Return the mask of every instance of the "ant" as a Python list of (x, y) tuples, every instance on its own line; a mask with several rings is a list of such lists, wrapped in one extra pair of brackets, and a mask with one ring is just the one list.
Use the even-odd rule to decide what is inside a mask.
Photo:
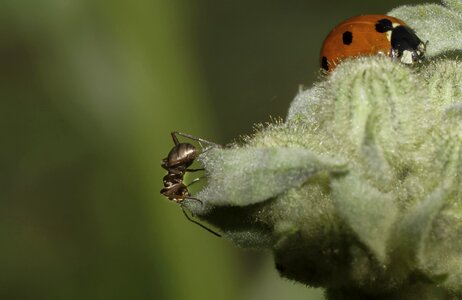
[(164, 188), (159, 192), (169, 199), (174, 201), (180, 204), (184, 214), (188, 220), (200, 226), (215, 235), (220, 237), (219, 234), (189, 217), (183, 208), (182, 203), (185, 199), (189, 199), (197, 201), (202, 204), (202, 201), (191, 196), (188, 187), (199, 180), (200, 178), (194, 179), (190, 184), (186, 185), (183, 182), (184, 176), (186, 172), (192, 172), (201, 171), (205, 169), (188, 169), (192, 164), (200, 153), (200, 151), (193, 145), (189, 143), (180, 143), (177, 136), (178, 135), (197, 141), (202, 147), (201, 143), (205, 143), (211, 146), (221, 147), (221, 146), (212, 142), (187, 134), (175, 131), (170, 133), (175, 144), (168, 154), (166, 158), (163, 159), (161, 165), (169, 173), (163, 177)]

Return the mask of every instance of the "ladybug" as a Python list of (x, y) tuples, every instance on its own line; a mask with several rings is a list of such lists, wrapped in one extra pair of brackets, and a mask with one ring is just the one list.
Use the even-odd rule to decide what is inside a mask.
[(375, 14), (373, 15), (366, 15), (356, 16), (346, 20), (336, 26), (328, 35), (324, 41), (321, 51), (320, 60), (321, 68), (329, 72), (333, 70), (343, 59), (360, 56), (367, 56), (379, 54), (386, 55), (398, 60), (405, 64), (412, 64), (416, 62), (421, 62), (424, 57), (426, 47), (426, 43), (422, 42), (411, 28), (406, 25), (402, 20), (386, 15)]

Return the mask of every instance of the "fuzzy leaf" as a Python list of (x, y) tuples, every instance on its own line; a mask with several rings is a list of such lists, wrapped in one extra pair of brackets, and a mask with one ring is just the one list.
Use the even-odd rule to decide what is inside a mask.
[(426, 240), (430, 234), (432, 225), (447, 199), (447, 194), (444, 188), (441, 187), (437, 189), (428, 197), (414, 209), (411, 210), (400, 222), (397, 229), (395, 239), (393, 242), (396, 248), (393, 251), (394, 267), (397, 274), (407, 273), (416, 268), (417, 268), (419, 256), (425, 246)]
[(444, 122), (435, 135), (441, 142), (441, 149), (437, 149), (438, 161), (441, 166), (441, 188), (443, 192), (439, 199), (433, 199), (432, 204), (435, 218), (427, 217), (427, 234), (422, 236), (422, 241), (417, 253), (417, 261), (418, 267), (431, 278), (441, 278), (444, 274), (444, 279), (438, 283), (458, 293), (462, 293), (462, 244), (462, 183), (462, 103), (448, 107), (444, 115)]
[(321, 171), (334, 172), (339, 172), (345, 169), (345, 163), (337, 160), (329, 159), (323, 159), (306, 149), (300, 148), (289, 148), (274, 147), (270, 148), (213, 149), (201, 158), (201, 162), (208, 171), (209, 185), (197, 195), (201, 200), (215, 206), (229, 205), (242, 206), (253, 204), (276, 197), (284, 191), (293, 187), (298, 187), (311, 177)]
[(218, 227), (224, 235), (241, 246), (273, 249), (277, 268), (282, 276), (307, 284), (326, 288), (328, 298), (395, 299), (406, 298), (449, 299), (462, 296), (462, 146), (462, 65), (457, 55), (451, 56), (462, 48), (462, 1), (446, 0), (445, 6), (430, 4), (396, 9), (389, 13), (406, 21), (423, 40), (429, 40), (426, 64), (411, 67), (392, 61), (387, 57), (363, 57), (343, 61), (329, 76), (324, 77), (310, 89), (300, 91), (290, 107), (287, 120), (259, 128), (258, 132), (244, 140), (244, 145), (225, 148), (213, 148), (201, 154), (199, 158), (207, 173), (208, 185), (195, 196), (202, 201), (185, 200), (181, 204), (192, 213)]
[(334, 179), (332, 183), (333, 195), (333, 199), (338, 213), (352, 229), (360, 240), (373, 252), (381, 264), (386, 263), (387, 255), (388, 238), (391, 236), (391, 229), (397, 217), (396, 195), (381, 192), (375, 188), (368, 185), (366, 181), (355, 174), (349, 173), (348, 175)]

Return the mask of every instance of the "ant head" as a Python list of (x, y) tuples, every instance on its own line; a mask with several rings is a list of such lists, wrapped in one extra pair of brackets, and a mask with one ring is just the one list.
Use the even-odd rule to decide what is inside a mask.
[(182, 200), (183, 199), (187, 197), (191, 196), (191, 195), (188, 190), (186, 186), (184, 185), (182, 185), (178, 190), (178, 195), (181, 195)]
[(160, 193), (165, 196), (169, 198), (167, 199), (173, 200), (177, 202), (180, 202), (186, 198), (190, 197), (190, 194), (186, 185), (180, 182), (181, 183), (175, 183), (168, 186), (166, 186), (162, 189), (161, 189)]

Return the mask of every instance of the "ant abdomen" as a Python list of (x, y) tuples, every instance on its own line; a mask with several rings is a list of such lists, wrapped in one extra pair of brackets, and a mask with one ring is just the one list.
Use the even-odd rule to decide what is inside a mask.
[(196, 147), (191, 144), (187, 143), (181, 143), (172, 148), (167, 157), (163, 162), (164, 168), (169, 169), (173, 169), (178, 168), (185, 169), (191, 165), (199, 154), (199, 152)]

